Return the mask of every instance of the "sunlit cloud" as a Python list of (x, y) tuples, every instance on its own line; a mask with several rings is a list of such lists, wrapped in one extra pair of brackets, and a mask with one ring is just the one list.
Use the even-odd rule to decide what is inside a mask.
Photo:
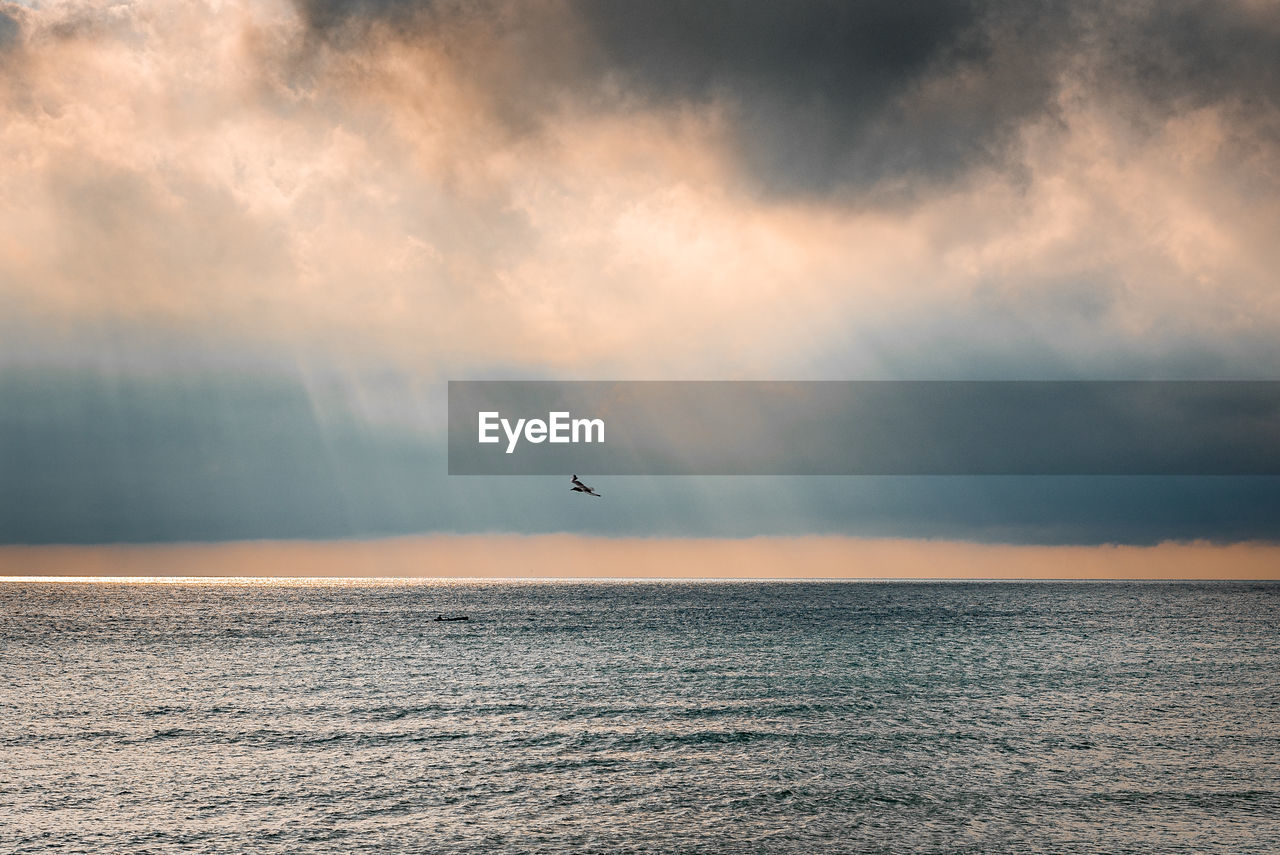
[[(1247, 87), (1193, 95), (1144, 92), (1125, 79), (1123, 59), (1094, 44), (1087, 16), (1069, 16), (1078, 41), (1054, 40), (1028, 95), (987, 115), (1002, 93), (1023, 91), (1011, 74), (1030, 62), (1008, 31), (1029, 22), (998, 11), (929, 29), (905, 56), (878, 59), (903, 79), (874, 91), (739, 67), (740, 57), (678, 57), (675, 69), (652, 68), (643, 31), (632, 46), (604, 6), (547, 3), (535, 12), (499, 4), (415, 13), (410, 6), (297, 8), (286, 4), (135, 4), (73, 3), (10, 11), (0, 150), (0, 283), (15, 317), (56, 328), (150, 326), (303, 351), (325, 349), (432, 372), (439, 366), (519, 364), (552, 372), (737, 375), (823, 370), (823, 355), (843, 347), (848, 371), (883, 374), (931, 347), (960, 359), (1027, 335), (1068, 365), (1145, 348), (1147, 372), (1173, 353), (1218, 342), (1218, 362), (1239, 367), (1258, 354), (1245, 346), (1275, 331), (1279, 311), (1269, 275), (1280, 259), (1270, 235), (1279, 219), (1275, 146), (1262, 134), (1277, 112)], [(896, 159), (858, 148), (932, 136), (951, 139), (964, 150)], [(797, 85), (827, 108), (817, 129), (798, 126)], [(977, 305), (943, 340), (921, 340), (921, 323), (946, 323)], [(986, 27), (970, 59), (949, 59), (948, 45), (969, 43), (971, 26)], [(769, 37), (751, 21), (729, 34), (745, 48)], [(1275, 36), (1273, 11), (1241, 7), (1262, 32)], [(846, 94), (875, 106), (871, 119), (839, 100)], [(822, 170), (798, 160), (840, 149)], [(1183, 98), (1187, 109), (1164, 110), (1165, 98)], [(884, 25), (914, 26), (894, 13)]]

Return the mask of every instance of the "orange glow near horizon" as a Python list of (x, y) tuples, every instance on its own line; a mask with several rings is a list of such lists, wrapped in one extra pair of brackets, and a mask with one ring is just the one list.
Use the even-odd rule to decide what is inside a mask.
[(584, 537), (571, 535), (414, 536), (364, 541), (264, 541), (198, 544), (0, 547), (0, 577), (127, 577), (133, 581), (178, 577), (255, 579), (292, 578), (605, 579), (609, 578), (732, 579), (832, 578), (849, 579), (1053, 579), (1280, 580), (1280, 544), (1163, 543), (1155, 546), (1021, 546), (942, 541), (824, 537), (725, 539), (660, 539)]

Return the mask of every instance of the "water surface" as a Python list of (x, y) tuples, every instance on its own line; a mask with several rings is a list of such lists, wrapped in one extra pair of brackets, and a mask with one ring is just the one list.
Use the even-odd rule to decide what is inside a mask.
[[(1280, 585), (1119, 583), (314, 583), (266, 584), (0, 583), (0, 852), (433, 852), (1156, 852), (1274, 853), (1280, 845)], [(435, 623), (441, 613), (466, 613), (469, 622)]]

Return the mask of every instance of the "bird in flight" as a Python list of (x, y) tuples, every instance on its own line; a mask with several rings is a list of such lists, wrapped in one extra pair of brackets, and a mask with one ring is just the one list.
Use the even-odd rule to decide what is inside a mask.
[(575, 473), (571, 478), (572, 487), (570, 491), (575, 492), (583, 493), (598, 497), (603, 497), (592, 488), (584, 484)]

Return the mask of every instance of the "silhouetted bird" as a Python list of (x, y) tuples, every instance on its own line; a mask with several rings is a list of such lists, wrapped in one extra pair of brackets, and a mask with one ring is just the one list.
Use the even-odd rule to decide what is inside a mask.
[(583, 493), (598, 497), (602, 496), (593, 489), (584, 484), (575, 473), (571, 478), (571, 483), (575, 486), (571, 487), (571, 491), (576, 492)]

